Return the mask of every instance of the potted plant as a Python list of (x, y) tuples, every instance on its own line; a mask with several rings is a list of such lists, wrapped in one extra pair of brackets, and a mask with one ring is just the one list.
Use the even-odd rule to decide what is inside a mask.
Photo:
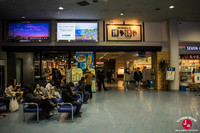
[(159, 63), (159, 68), (161, 72), (162, 82), (162, 86), (163, 90), (168, 90), (168, 81), (166, 79), (166, 74), (168, 66), (168, 64), (167, 60), (161, 60)]

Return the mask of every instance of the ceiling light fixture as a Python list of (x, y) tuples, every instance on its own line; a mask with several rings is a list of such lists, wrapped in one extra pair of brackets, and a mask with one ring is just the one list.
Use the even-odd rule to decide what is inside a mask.
[(122, 16), (125, 14), (121, 13), (119, 14)]
[(64, 10), (64, 8), (62, 7), (57, 8), (60, 10)]
[(171, 9), (176, 8), (172, 5), (168, 7)]

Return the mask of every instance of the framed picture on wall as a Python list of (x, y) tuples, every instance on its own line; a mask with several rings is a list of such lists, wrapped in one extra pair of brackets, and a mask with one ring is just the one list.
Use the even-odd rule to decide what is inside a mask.
[(108, 24), (107, 27), (107, 41), (142, 41), (142, 34), (141, 25), (129, 25), (113, 24)]

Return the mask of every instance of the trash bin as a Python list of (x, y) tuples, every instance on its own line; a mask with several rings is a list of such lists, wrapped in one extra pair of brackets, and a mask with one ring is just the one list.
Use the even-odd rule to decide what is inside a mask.
[(147, 87), (150, 89), (154, 89), (154, 81), (152, 80), (147, 80)]
[(180, 85), (180, 91), (186, 91), (186, 86)]

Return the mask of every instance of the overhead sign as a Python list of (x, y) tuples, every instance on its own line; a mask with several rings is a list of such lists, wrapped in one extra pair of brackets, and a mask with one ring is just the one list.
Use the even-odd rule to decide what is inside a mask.
[(175, 76), (175, 67), (170, 67), (168, 68), (167, 69), (166, 76), (166, 80), (174, 80)]
[(191, 51), (196, 51), (200, 50), (200, 46), (188, 46), (187, 45), (186, 50)]
[(96, 64), (101, 65), (105, 64), (103, 63), (105, 62), (96, 62)]
[(107, 41), (142, 41), (141, 29), (141, 25), (107, 25)]

